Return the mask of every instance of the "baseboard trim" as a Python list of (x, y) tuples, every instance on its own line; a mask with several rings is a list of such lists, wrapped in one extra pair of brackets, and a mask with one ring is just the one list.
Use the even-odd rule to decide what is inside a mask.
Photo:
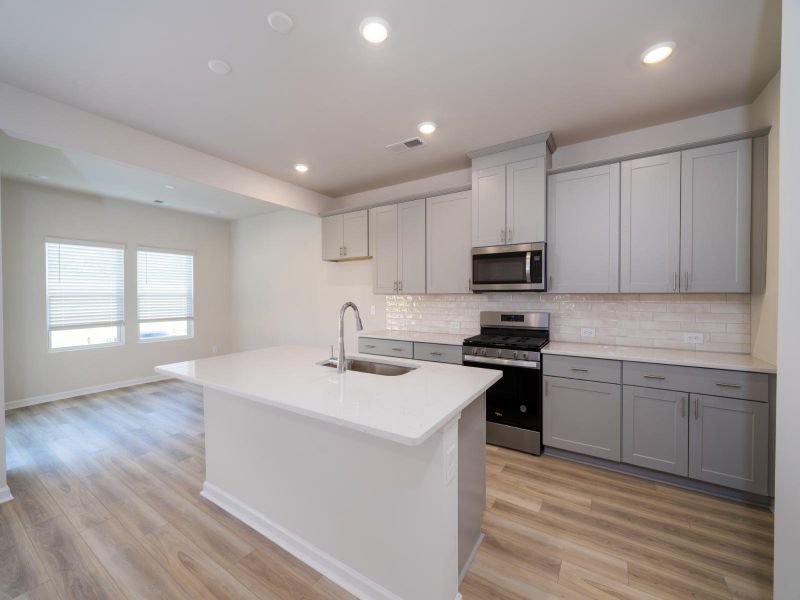
[(313, 545), (283, 527), (216, 486), (206, 481), (201, 492), (202, 496), (263, 535), (303, 562), (307, 564), (332, 581), (358, 598), (372, 600), (402, 600), (400, 597)]
[(481, 532), (474, 546), (466, 560), (459, 575), (459, 585), (462, 583), (471, 565), (474, 560), (481, 545), (485, 537), (485, 533)]
[(13, 496), (11, 494), (10, 488), (7, 486), (3, 486), (5, 487), (0, 488), (0, 504), (9, 501), (13, 500)]
[(171, 377), (164, 375), (154, 375), (133, 379), (114, 382), (48, 394), (17, 400), (7, 402), (5, 406), (6, 411), (29, 406), (51, 402), (91, 394), (123, 388), (166, 380)]

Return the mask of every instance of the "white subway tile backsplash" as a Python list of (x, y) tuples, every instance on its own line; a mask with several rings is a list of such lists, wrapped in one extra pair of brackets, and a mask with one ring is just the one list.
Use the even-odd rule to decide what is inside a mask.
[[(750, 295), (744, 294), (504, 294), (445, 295), (406, 295), (388, 296), (386, 302), (386, 320), (388, 329), (472, 335), (479, 332), (479, 313), (483, 310), (523, 310), (551, 312), (551, 336), (552, 340), (596, 344), (611, 344), (663, 348), (750, 353)], [(704, 333), (705, 344), (685, 343), (683, 334), (687, 333)], [(580, 327), (595, 327), (595, 338), (580, 337)]]

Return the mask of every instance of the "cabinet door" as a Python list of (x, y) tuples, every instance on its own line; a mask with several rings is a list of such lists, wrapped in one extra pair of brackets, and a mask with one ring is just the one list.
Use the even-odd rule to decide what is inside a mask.
[(472, 247), (501, 245), (505, 243), (506, 215), (506, 189), (505, 166), (498, 166), (472, 172)]
[(688, 409), (689, 395), (686, 393), (645, 388), (625, 385), (623, 389), (622, 462), (683, 476), (688, 476)]
[(361, 258), (369, 256), (368, 249), (368, 215), (367, 210), (361, 210), (341, 215), (343, 220), (342, 226), (343, 232), (343, 255), (347, 258)]
[(619, 291), (619, 163), (553, 175), (548, 178), (547, 220), (548, 224), (547, 242), (549, 282), (548, 291), (566, 293), (602, 293)]
[(681, 227), (681, 290), (691, 292), (748, 292), (750, 288), (751, 157), (751, 139), (683, 151), (682, 156)]
[(323, 260), (340, 260), (342, 257), (343, 237), (343, 215), (335, 215), (322, 218), (322, 256)]
[(424, 199), (397, 204), (398, 216), (398, 234), (399, 238), (398, 251), (398, 291), (402, 293), (424, 294), (426, 290), (426, 242), (425, 221), (426, 205)]
[(543, 422), (542, 426), (544, 445), (550, 446), (619, 462), (621, 445), (620, 428), (621, 398), (619, 385), (545, 376), (544, 381)]
[(621, 168), (621, 221), (620, 286), (621, 292), (678, 292), (678, 275), (680, 268), (680, 152), (667, 154), (622, 162)]
[(692, 394), (689, 445), (689, 476), (694, 479), (764, 495), (768, 492), (769, 405), (765, 403), (719, 397)]
[(546, 170), (544, 157), (533, 159), (510, 164), (506, 166), (506, 187), (507, 201), (506, 205), (507, 239), (506, 243), (515, 244), (546, 241)]
[(396, 292), (396, 286), (398, 278), (398, 209), (396, 204), (369, 209), (369, 218), (370, 246), (372, 250), (374, 269), (374, 292), (380, 294), (392, 294)]
[(427, 292), (435, 294), (470, 293), (469, 281), (471, 270), (471, 193), (467, 191), (428, 198), (426, 202), (427, 260)]

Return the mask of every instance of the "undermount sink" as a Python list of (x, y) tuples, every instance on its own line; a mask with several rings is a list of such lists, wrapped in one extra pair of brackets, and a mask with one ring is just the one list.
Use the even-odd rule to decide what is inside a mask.
[[(385, 376), (397, 376), (405, 374), (416, 369), (417, 367), (404, 366), (388, 363), (381, 362), (362, 359), (346, 359), (346, 370)], [(331, 358), (316, 364), (327, 367), (337, 368), (337, 361), (335, 358)]]

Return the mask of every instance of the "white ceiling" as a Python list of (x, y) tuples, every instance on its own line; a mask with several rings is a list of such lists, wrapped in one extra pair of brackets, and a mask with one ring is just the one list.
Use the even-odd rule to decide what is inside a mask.
[[(237, 219), (273, 211), (281, 208), (264, 201), (192, 182), (181, 180), (159, 173), (72, 151), (64, 151), (14, 138), (0, 132), (0, 159), (1, 175), (5, 177), (99, 195), (119, 198), (151, 204), (157, 199), (163, 201), (162, 207), (227, 219)], [(174, 190), (166, 189), (166, 185), (176, 186)]]
[[(300, 0), (187, 0), (119, 2), (104, 0), (0, 0), (0, 79), (10, 83), (239, 164), (335, 196), (468, 166), (464, 152), (551, 129), (560, 145), (749, 103), (779, 68), (780, 8), (779, 0), (435, 0), (352, 0), (322, 1)], [(397, 155), (383, 146), (416, 135), (416, 123), (432, 119), (441, 126), (425, 148)], [(374, 15), (384, 17), (391, 25), (390, 39), (382, 46), (370, 46), (357, 35), (361, 18)], [(658, 68), (641, 67), (638, 55), (647, 47), (664, 39), (677, 41), (676, 55)], [(283, 10), (295, 18), (295, 30), (287, 36), (270, 30), (266, 16), (273, 10)], [(226, 59), (234, 69), (229, 76), (214, 76), (205, 65), (210, 58)], [(291, 170), (295, 162), (308, 162), (312, 171), (301, 176)]]

